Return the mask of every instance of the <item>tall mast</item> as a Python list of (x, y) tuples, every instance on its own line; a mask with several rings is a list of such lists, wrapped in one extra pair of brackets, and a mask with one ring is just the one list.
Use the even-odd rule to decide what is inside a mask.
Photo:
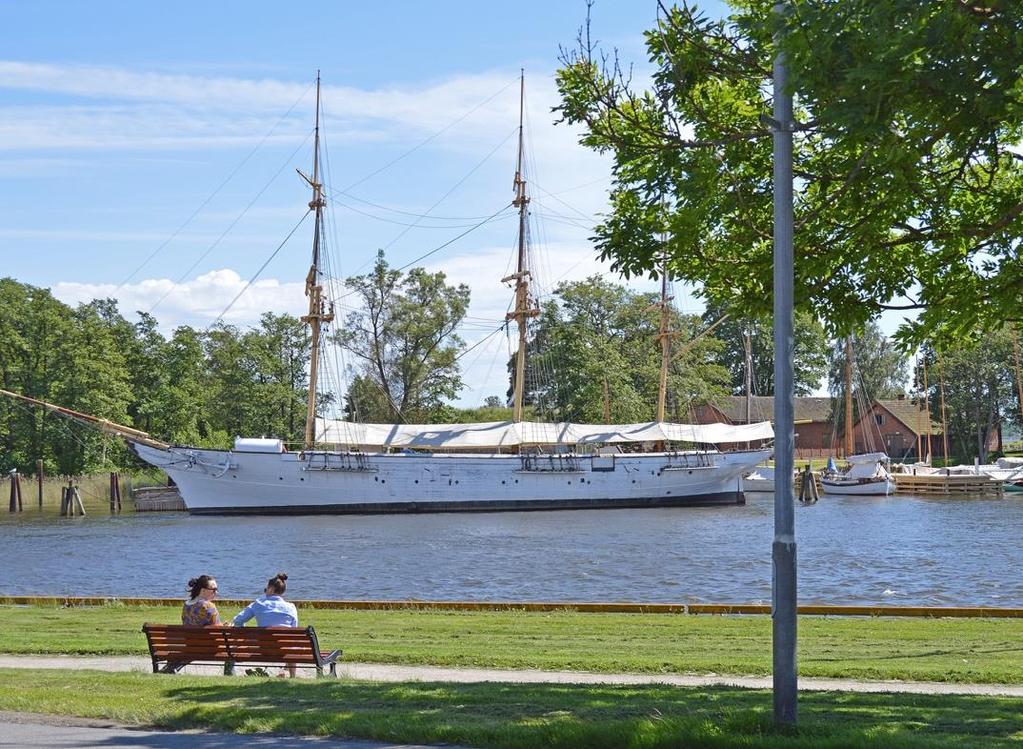
[(746, 372), (746, 424), (751, 423), (752, 400), (752, 354), (751, 331), (748, 327), (744, 335), (745, 368)]
[(1015, 370), (1017, 388), (1021, 418), (1023, 418), (1023, 372), (1021, 372), (1021, 352), (1020, 335), (1018, 329), (1013, 332), (1015, 333), (1013, 343)]
[(503, 283), (515, 279), (515, 310), (506, 314), (506, 319), (515, 319), (518, 325), (519, 337), (514, 384), (513, 419), (517, 423), (522, 420), (527, 330), (527, 319), (539, 315), (539, 310), (531, 306), (529, 295), (529, 285), (530, 273), (527, 266), (526, 243), (529, 198), (526, 193), (526, 183), (523, 177), (523, 158), (524, 142), (523, 127), (524, 105), (524, 69), (520, 76), (520, 110), (517, 166), (513, 185), (515, 194), (512, 205), (519, 209), (518, 258), (516, 273), (503, 279)]
[(925, 418), (926, 440), (926, 460), (929, 465), (932, 450), (931, 429), (931, 416), (929, 406), (929, 387), (926, 357), (925, 355), (922, 363), (923, 369), (924, 401)]
[(947, 466), (949, 458), (949, 449), (947, 423), (945, 400), (945, 392), (942, 362), (939, 354), (936, 361), (938, 369), (939, 379), (940, 410), (941, 414), (941, 422), (943, 442), (943, 451), (944, 465)]
[[(920, 376), (920, 365), (919, 358), (915, 356), (914, 363), (914, 389), (919, 397), (921, 383)], [(916, 430), (917, 446), (916, 445), (917, 458), (917, 462), (920, 462), (923, 449), (923, 437), (918, 425)], [(919, 411), (919, 400), (917, 399), (916, 403), (917, 407), (917, 411)]]
[(661, 296), (659, 304), (660, 312), (659, 331), (657, 337), (661, 347), (661, 363), (658, 396), (656, 418), (657, 422), (663, 422), (665, 418), (665, 412), (668, 369), (671, 357), (671, 339), (673, 334), (670, 330), (670, 309), (669, 304), (672, 299), (668, 295), (667, 252), (665, 248), (661, 266)]
[(855, 453), (854, 444), (852, 403), (853, 405), (852, 392), (852, 341), (851, 336), (847, 336), (845, 343), (845, 418), (844, 422), (845, 440), (846, 457)]
[(325, 205), (320, 178), (319, 154), (320, 140), (319, 126), (320, 118), (320, 74), (317, 70), (313, 170), (311, 179), (300, 172), (299, 173), (310, 185), (313, 192), (309, 207), (315, 214), (312, 261), (306, 280), (305, 293), (309, 300), (308, 314), (300, 319), (311, 327), (311, 350), (304, 449), (309, 450), (313, 448), (315, 439), (315, 430), (317, 378), (321, 324), (331, 322), (334, 318), (333, 303), (327, 312), (322, 297), (323, 288), (319, 283), (320, 270), (319, 269), (322, 228), (322, 210)]

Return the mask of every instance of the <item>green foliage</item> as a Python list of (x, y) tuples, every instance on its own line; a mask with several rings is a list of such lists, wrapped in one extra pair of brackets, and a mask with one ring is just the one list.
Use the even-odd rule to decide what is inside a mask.
[[(729, 371), (732, 394), (743, 395), (746, 390), (746, 363), (745, 336), (749, 334), (752, 365), (752, 390), (754, 395), (774, 395), (774, 351), (773, 328), (770, 318), (739, 319), (729, 316), (715, 328), (714, 336), (723, 344), (717, 361)], [(797, 310), (794, 321), (794, 376), (795, 396), (809, 395), (817, 389), (826, 373), (829, 344), (823, 325), (807, 311)], [(707, 326), (713, 325), (727, 313), (720, 305), (711, 305), (704, 311), (703, 320)]]
[[(1018, 249), (1023, 227), (1023, 159), (1016, 148), (1023, 136), (1023, 3), (1000, 0), (983, 3), (905, 0), (791, 1), (781, 24), (797, 118), (794, 135), (796, 300), (839, 336), (854, 331), (886, 309), (917, 309), (921, 316), (902, 325), (897, 338), (906, 345), (938, 338), (951, 340), (1023, 318), (1023, 264)], [(662, 249), (659, 234), (668, 232), (673, 275), (699, 284), (706, 299), (744, 318), (769, 314), (772, 300), (772, 141), (761, 117), (770, 113), (771, 68), (775, 54), (773, 0), (733, 0), (734, 14), (726, 21), (710, 21), (687, 4), (667, 10), (646, 35), (648, 57), (653, 69), (649, 91), (635, 91), (626, 65), (593, 49), (587, 32), (576, 51), (565, 55), (557, 77), (562, 120), (585, 127), (581, 142), (614, 158), (610, 214), (596, 230), (597, 247), (620, 270), (631, 275), (652, 272)]]
[[(137, 428), (172, 442), (228, 448), (234, 434), (264, 434), (299, 440), (304, 426), (309, 340), (302, 323), (291, 315), (263, 315), (258, 328), (243, 332), (226, 325), (202, 333), (183, 325), (165, 340), (152, 316), (141, 312), (134, 324), (123, 318), (113, 300), (97, 300), (72, 308), (54, 299), (50, 292), (8, 279), (0, 279), (0, 385), (5, 389)], [(121, 441), (100, 435), (96, 430), (7, 398), (0, 398), (0, 471), (35, 472), (36, 459), (42, 459), (47, 474), (74, 474), (136, 465)]]
[[(538, 413), (557, 419), (602, 424), (606, 389), (611, 423), (647, 422), (655, 417), (661, 357), (658, 341), (659, 311), (654, 306), (658, 295), (638, 293), (595, 275), (585, 281), (560, 284), (552, 299), (546, 303), (535, 328), (526, 374), (526, 402), (532, 404)], [(698, 316), (683, 315), (671, 309), (671, 329), (677, 332), (673, 344), (673, 356), (668, 375), (666, 419), (686, 422), (690, 405), (727, 393), (728, 372), (716, 361), (723, 344), (712, 337), (696, 337), (703, 326)]]
[(931, 347), (924, 349), (924, 358), (929, 368), (928, 397), (934, 421), (941, 423), (941, 388), (943, 384), (950, 455), (958, 455), (961, 461), (970, 462), (976, 456), (982, 464), (988, 462), (990, 444), (994, 441), (1001, 451), (1001, 431), (1006, 422), (1020, 425), (1020, 407), (1014, 365), (1014, 331), (1008, 327), (959, 345), (947, 347), (939, 353)]
[(359, 298), (361, 308), (350, 313), (335, 340), (357, 358), (360, 378), (347, 395), (348, 410), (366, 421), (393, 422), (429, 422), (445, 400), (455, 397), (463, 386), (459, 372), (458, 357), (461, 341), (455, 332), (469, 307), (470, 291), (466, 285), (452, 286), (447, 284), (443, 273), (428, 273), (422, 268), (414, 268), (403, 274), (401, 270), (390, 269), (381, 250), (373, 270), (368, 274), (347, 279), (345, 283)]

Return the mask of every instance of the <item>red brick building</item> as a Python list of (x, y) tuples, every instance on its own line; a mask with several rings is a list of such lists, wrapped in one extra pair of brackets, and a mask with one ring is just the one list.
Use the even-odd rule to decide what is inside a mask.
[[(834, 428), (830, 420), (831, 408), (831, 399), (826, 397), (796, 397), (794, 401), (794, 415), (796, 430), (795, 446), (797, 458), (825, 457), (835, 453)], [(692, 408), (695, 423), (713, 423), (746, 424), (746, 396), (723, 396), (710, 402)], [(774, 396), (752, 396), (749, 422), (774, 421)]]
[[(895, 461), (913, 461), (926, 459), (928, 454), (933, 458), (944, 458), (944, 449), (941, 425), (928, 417), (923, 400), (901, 397), (896, 399), (875, 401), (868, 412), (861, 417), (854, 426), (854, 439), (856, 452), (884, 451)], [(997, 449), (997, 436), (993, 434), (990, 449)]]

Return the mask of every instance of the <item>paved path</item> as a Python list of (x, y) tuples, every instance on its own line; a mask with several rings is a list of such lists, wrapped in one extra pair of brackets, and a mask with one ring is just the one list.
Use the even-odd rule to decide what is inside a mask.
[[(584, 672), (480, 669), (348, 663), (338, 665), (339, 676), (361, 680), (388, 682), (415, 681), (466, 683), (493, 682), (518, 683), (634, 684), (665, 684), (689, 687), (726, 686), (761, 689), (769, 689), (773, 685), (770, 677), (719, 675), (605, 674)], [(1023, 685), (971, 684), (934, 682), (878, 681), (804, 677), (799, 680), (800, 689), (806, 691), (840, 691), (870, 693), (901, 693), (1002, 696), (1023, 697)], [(0, 668), (57, 668), (151, 672), (151, 662), (147, 657), (117, 656), (105, 657), (0, 655)], [(186, 667), (186, 673), (222, 674), (222, 669), (215, 667)], [(312, 669), (301, 669), (304, 676), (313, 676)]]
[[(6, 712), (0, 711), (0, 749), (79, 749), (89, 747), (115, 747), (119, 749), (384, 749), (432, 749), (421, 745), (396, 744), (365, 741), (294, 737), (266, 734), (245, 735), (188, 731), (167, 732), (135, 729), (104, 721)], [(444, 749), (458, 749), (448, 746)]]

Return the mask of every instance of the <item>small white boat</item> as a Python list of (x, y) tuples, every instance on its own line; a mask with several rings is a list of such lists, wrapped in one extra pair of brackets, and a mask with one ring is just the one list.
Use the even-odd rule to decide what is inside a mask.
[(757, 466), (752, 472), (743, 477), (742, 482), (743, 493), (773, 493), (775, 489), (775, 480), (774, 468), (769, 466)]
[(895, 483), (887, 468), (888, 456), (884, 453), (871, 453), (862, 455), (848, 456), (849, 467), (843, 471), (826, 473), (822, 478), (824, 492), (830, 494), (878, 496), (887, 496), (895, 492)]

